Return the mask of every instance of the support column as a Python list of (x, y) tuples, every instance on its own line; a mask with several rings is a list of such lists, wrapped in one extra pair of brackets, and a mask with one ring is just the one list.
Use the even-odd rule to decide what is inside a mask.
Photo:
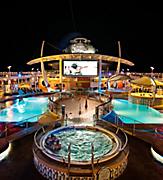
[(99, 72), (98, 76), (99, 74), (98, 83), (98, 92), (101, 93), (101, 85), (102, 71), (102, 60), (100, 58), (99, 63)]
[(62, 85), (62, 59), (59, 59), (59, 75), (61, 87), (61, 92), (63, 88)]
[(120, 69), (121, 59), (121, 50), (120, 41), (118, 41), (118, 46), (119, 54), (118, 63), (117, 67), (116, 74), (119, 74), (120, 73)]

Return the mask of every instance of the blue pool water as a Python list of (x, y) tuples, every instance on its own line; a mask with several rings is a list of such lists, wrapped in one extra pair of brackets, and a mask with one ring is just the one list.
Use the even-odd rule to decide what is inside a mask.
[(146, 123), (153, 124), (159, 124), (163, 123), (163, 114), (156, 110), (152, 108), (145, 105), (135, 104), (132, 103), (126, 100), (120, 99), (115, 99), (112, 101), (113, 105), (113, 110), (114, 110), (116, 114), (118, 114), (121, 120), (125, 123), (143, 123), (148, 124)]
[(30, 118), (32, 119), (29, 119), (29, 122), (33, 122), (37, 121), (37, 117), (32, 118), (31, 117), (39, 115), (44, 113), (47, 109), (48, 102), (48, 98), (46, 97), (31, 97), (27, 98), (22, 98), (24, 99), (20, 101), (17, 99), (15, 103), (9, 107), (6, 108), (2, 110), (0, 110), (0, 122), (19, 122), (27, 119)]
[[(107, 154), (112, 150), (113, 146), (113, 142), (112, 138), (108, 135), (100, 131), (83, 128), (66, 127), (66, 128), (51, 131), (49, 135), (48, 133), (44, 138), (42, 142), (43, 149), (47, 152), (54, 155), (58, 155), (63, 158), (66, 159), (68, 158), (68, 147), (70, 143), (71, 145), (71, 160), (74, 161), (90, 161), (92, 156), (92, 151), (91, 146), (92, 142), (94, 146), (94, 158), (96, 159), (102, 157)], [(58, 151), (53, 150), (50, 146), (52, 145), (46, 144), (46, 138), (47, 140), (50, 134), (50, 137), (52, 133), (53, 134), (60, 140), (61, 145), (61, 149)]]
[[(134, 104), (126, 100), (118, 99), (114, 99), (112, 101), (114, 108), (112, 109), (116, 112), (115, 113), (119, 115), (120, 119), (125, 123), (146, 123), (159, 124), (163, 123), (163, 114), (156, 110), (152, 108), (148, 107), (144, 105)], [(2, 110), (0, 110), (0, 122), (19, 122), (24, 120), (44, 113), (47, 109), (48, 102), (48, 98), (46, 97), (28, 97), (30, 98), (25, 98), (21, 101), (17, 100), (16, 101), (13, 105)], [(29, 122), (33, 122), (37, 121), (37, 117), (31, 119), (29, 119)]]

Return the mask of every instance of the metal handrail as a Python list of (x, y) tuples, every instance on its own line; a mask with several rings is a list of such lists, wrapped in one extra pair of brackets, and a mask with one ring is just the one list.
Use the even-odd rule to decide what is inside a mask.
[(19, 122), (23, 123), (27, 122), (31, 119), (35, 117), (38, 117), (42, 115), (47, 112), (48, 112), (48, 110), (44, 112), (44, 113), (30, 117), (21, 121), (17, 122), (18, 124)]
[[(120, 120), (122, 116), (123, 117), (126, 117), (124, 118), (131, 119), (133, 122), (138, 122), (140, 124), (146, 124), (142, 122), (134, 119), (130, 117), (122, 115), (115, 113), (117, 116), (117, 118), (118, 116)], [(126, 123), (122, 122), (124, 123), (122, 124), (128, 124)], [(122, 121), (122, 120), (121, 119), (121, 121)], [(134, 123), (134, 124), (135, 124), (136, 123)]]
[(122, 131), (125, 136), (125, 142), (123, 146), (121, 147), (120, 151), (123, 151), (126, 147), (128, 142), (128, 138), (126, 134), (127, 133), (125, 133)]
[[(118, 135), (119, 129), (120, 129), (123, 134), (125, 138), (124, 142), (125, 140), (125, 142), (123, 146), (123, 147), (120, 148), (120, 151), (123, 151), (126, 147), (128, 142), (128, 138), (126, 134), (127, 133), (123, 133), (125, 132), (119, 128), (116, 134), (117, 135)], [(101, 121), (105, 121), (103, 119), (99, 119)]]
[(38, 145), (37, 140), (37, 135), (40, 130), (44, 131), (43, 130), (42, 126), (40, 129), (38, 129), (34, 135), (34, 142), (37, 148), (41, 150), (43, 149), (39, 146), (41, 145)]
[(66, 162), (66, 160), (67, 159), (63, 158), (64, 157), (60, 155), (55, 153), (56, 152), (51, 153), (48, 151), (44, 152), (46, 151), (42, 151), (45, 149), (43, 148), (38, 144), (37, 139), (38, 132), (41, 131), (39, 130), (43, 128), (41, 128), (35, 133), (34, 138), (34, 142), (37, 148), (45, 153), (45, 154), (51, 156), (49, 157), (53, 156), (58, 158), (64, 162)]

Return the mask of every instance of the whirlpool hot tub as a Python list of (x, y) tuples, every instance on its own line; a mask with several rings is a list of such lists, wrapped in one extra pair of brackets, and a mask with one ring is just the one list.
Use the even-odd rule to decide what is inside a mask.
[(74, 178), (86, 179), (87, 178), (102, 179), (102, 177), (115, 178), (119, 176), (123, 171), (127, 164), (128, 150), (125, 154), (121, 152), (125, 150), (124, 145), (120, 138), (117, 134), (107, 130), (99, 127), (85, 126), (68, 126), (55, 129), (51, 130), (45, 133), (40, 134), (35, 136), (35, 142), (33, 150), (34, 154), (34, 160), (36, 167), (43, 176), (49, 179), (55, 179), (60, 178), (67, 179), (71, 177)]

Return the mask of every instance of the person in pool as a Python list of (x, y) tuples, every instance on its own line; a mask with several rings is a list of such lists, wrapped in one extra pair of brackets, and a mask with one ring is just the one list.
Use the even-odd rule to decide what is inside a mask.
[(59, 139), (57, 139), (54, 144), (53, 146), (53, 150), (57, 151), (61, 149), (61, 145)]

